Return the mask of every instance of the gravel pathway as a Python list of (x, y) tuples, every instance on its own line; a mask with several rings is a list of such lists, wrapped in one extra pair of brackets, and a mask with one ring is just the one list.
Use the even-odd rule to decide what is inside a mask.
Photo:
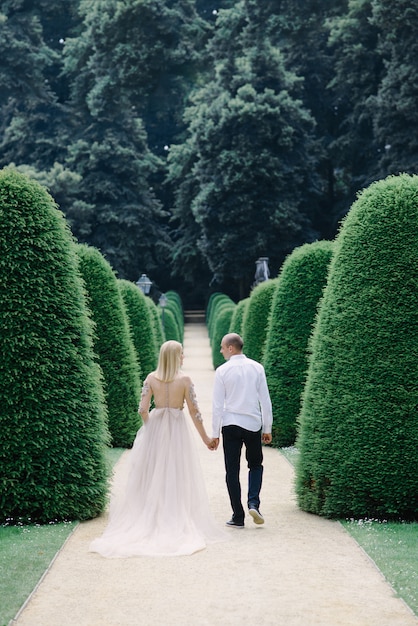
[[(301, 512), (295, 505), (292, 467), (277, 450), (265, 448), (265, 466), (261, 508), (266, 521), (265, 526), (256, 526), (249, 517), (243, 530), (227, 529), (231, 541), (212, 545), (206, 550), (187, 557), (112, 559), (108, 560), (87, 551), (90, 541), (101, 533), (106, 523), (106, 516), (78, 525), (22, 611), (11, 623), (26, 626), (235, 626), (243, 624), (269, 626), (418, 626), (418, 619), (396, 595), (373, 563), (340, 524)], [(192, 376), (208, 433), (210, 434), (211, 393), (214, 374), (206, 328), (199, 324), (188, 324), (185, 331), (185, 355), (184, 370)], [(222, 451), (209, 452), (195, 435), (213, 513), (222, 527), (231, 514), (225, 486)], [(123, 484), (129, 452), (125, 452), (116, 467), (114, 482)], [(246, 489), (245, 462), (242, 477)]]

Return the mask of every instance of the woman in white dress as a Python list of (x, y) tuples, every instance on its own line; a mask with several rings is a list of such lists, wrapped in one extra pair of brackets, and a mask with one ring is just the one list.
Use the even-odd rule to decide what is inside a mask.
[[(106, 557), (157, 556), (188, 555), (205, 548), (207, 544), (225, 539), (225, 534), (215, 523), (212, 518), (200, 464), (190, 426), (183, 409), (185, 401), (192, 420), (204, 443), (211, 449), (211, 440), (206, 433), (202, 420), (191, 379), (180, 371), (183, 360), (183, 347), (178, 341), (167, 341), (161, 346), (157, 370), (149, 374), (144, 382), (139, 410), (144, 424), (139, 430), (130, 454), (130, 469), (125, 493), (112, 495), (108, 524), (102, 536), (91, 543), (89, 550)], [(156, 407), (149, 411), (152, 397)]]

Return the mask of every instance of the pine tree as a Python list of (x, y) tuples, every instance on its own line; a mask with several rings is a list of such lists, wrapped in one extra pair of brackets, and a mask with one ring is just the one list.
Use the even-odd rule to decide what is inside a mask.
[(255, 259), (269, 251), (274, 272), (279, 268), (284, 257), (294, 246), (314, 236), (310, 225), (311, 199), (308, 194), (315, 188), (315, 143), (313, 139), (313, 120), (298, 99), (299, 82), (296, 76), (286, 70), (280, 49), (272, 41), (269, 24), (261, 32), (259, 20), (266, 15), (261, 9), (257, 19), (252, 20), (254, 6), (249, 2), (239, 2), (231, 10), (220, 12), (215, 33), (210, 45), (213, 73), (205, 86), (194, 94), (192, 104), (186, 112), (188, 131), (186, 141), (172, 148), (169, 159), (171, 176), (178, 181), (174, 215), (185, 228), (179, 232), (178, 245), (183, 249), (191, 243), (185, 239), (193, 234), (192, 221), (200, 228), (194, 235), (196, 243), (210, 267), (213, 284), (238, 289), (233, 295), (242, 299), (249, 289)]
[(379, 175), (384, 176), (401, 172), (416, 173), (418, 166), (418, 137), (415, 131), (418, 121), (418, 115), (416, 105), (418, 94), (418, 72), (416, 60), (418, 52), (418, 6), (408, 0), (400, 0), (394, 3), (389, 0), (373, 0), (373, 22), (379, 31), (379, 50), (386, 69), (373, 104), (375, 108), (374, 123), (375, 138), (379, 149)]

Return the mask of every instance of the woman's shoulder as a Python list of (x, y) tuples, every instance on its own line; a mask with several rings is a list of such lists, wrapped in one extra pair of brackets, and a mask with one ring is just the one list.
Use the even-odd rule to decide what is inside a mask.
[(185, 386), (189, 386), (192, 384), (192, 380), (191, 379), (188, 375), (181, 373), (179, 373), (177, 380), (181, 381)]

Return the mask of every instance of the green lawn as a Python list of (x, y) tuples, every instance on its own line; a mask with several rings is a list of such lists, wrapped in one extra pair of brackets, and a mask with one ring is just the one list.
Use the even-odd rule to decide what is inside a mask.
[(418, 523), (404, 523), (382, 522), (366, 520), (348, 521), (342, 522), (346, 529), (372, 559), (399, 596), (407, 603), (414, 613), (418, 615)]
[[(375, 563), (396, 592), (408, 605), (414, 613), (418, 616), (418, 523), (400, 523), (371, 520), (346, 520), (340, 522)], [(294, 465), (298, 452), (294, 446), (280, 450), (290, 463)]]
[(26, 526), (0, 526), (0, 626), (6, 626), (16, 614), (45, 572), (58, 551), (78, 523), (61, 523), (43, 526), (34, 525)]
[[(44, 574), (66, 540), (76, 527), (77, 522), (44, 525), (10, 526), (0, 526), (0, 626), (6, 626), (16, 615)], [(114, 465), (124, 450), (120, 449), (109, 449), (108, 458), (110, 464)]]

